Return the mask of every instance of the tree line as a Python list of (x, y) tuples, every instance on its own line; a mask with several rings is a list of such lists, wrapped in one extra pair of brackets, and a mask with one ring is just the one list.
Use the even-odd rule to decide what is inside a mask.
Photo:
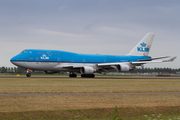
[[(166, 72), (167, 73), (171, 73), (175, 74), (176, 72), (180, 72), (180, 68), (178, 69), (164, 68), (142, 68), (144, 69), (140, 68), (138, 68), (132, 71), (129, 72), (132, 73), (151, 73), (155, 72), (160, 73)], [(18, 67), (6, 67), (2, 66), (4, 67), (0, 67), (0, 73), (26, 73), (26, 70), (24, 68)]]
[(159, 73), (170, 73), (177, 74), (175, 73), (180, 72), (180, 67), (179, 69), (165, 68), (145, 68), (141, 69), (143, 68), (140, 68), (136, 69), (134, 71), (130, 71), (130, 73), (156, 73), (154, 72)]
[(0, 67), (0, 73), (26, 73), (26, 70), (24, 68), (18, 67), (6, 67), (2, 66), (4, 67)]

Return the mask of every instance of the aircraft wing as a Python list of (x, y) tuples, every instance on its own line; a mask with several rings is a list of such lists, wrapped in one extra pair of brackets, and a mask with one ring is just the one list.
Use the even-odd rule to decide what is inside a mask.
[(150, 61), (160, 59), (169, 58), (171, 56), (166, 56), (164, 57), (152, 58), (148, 59), (140, 60), (137, 61)]
[(115, 63), (103, 63), (97, 64), (97, 66), (102, 67), (108, 66), (112, 66), (122, 64), (122, 62), (117, 62)]
[(174, 57), (168, 60), (164, 60), (163, 62), (172, 62), (178, 57)]
[[(143, 64), (156, 63), (168, 62), (172, 62), (178, 57), (174, 57), (168, 60), (159, 61), (155, 61), (155, 59), (161, 59), (169, 57), (167, 56), (168, 57), (164, 57), (154, 58), (150, 59), (140, 60), (136, 62), (130, 62), (130, 64), (135, 65)], [(117, 62), (115, 63), (103, 63), (97, 64), (97, 66), (102, 67), (106, 66), (110, 66), (122, 64), (122, 62)], [(154, 61), (149, 61), (152, 60)]]
[[(114, 71), (114, 70), (118, 72), (121, 70), (125, 71), (129, 71), (130, 69), (134, 69), (135, 66), (140, 66), (144, 64), (157, 63), (167, 62), (171, 62), (175, 60), (177, 58), (175, 57), (171, 58), (167, 60), (157, 61), (158, 60), (153, 60), (153, 59), (157, 59), (168, 58), (166, 57), (162, 57), (158, 58), (152, 58), (152, 62), (151, 60), (150, 62), (148, 58), (148, 61), (146, 58), (144, 61), (140, 60), (142, 61), (132, 62), (120, 62), (108, 63), (104, 63), (96, 64), (96, 69), (97, 71), (95, 72), (107, 72)], [(73, 69), (81, 69), (81, 68), (85, 66), (83, 65), (70, 65), (66, 64), (68, 65), (61, 65), (55, 66), (55, 70), (56, 69), (58, 70), (62, 68)], [(119, 68), (120, 67), (122, 68)]]
[(84, 66), (81, 65), (59, 65), (54, 67), (55, 69), (64, 68), (80, 68)]
[(98, 66), (100, 71), (107, 72), (108, 72), (113, 69), (114, 70), (118, 72), (119, 72), (120, 69), (118, 69), (118, 66), (121, 66), (123, 68), (120, 68), (125, 70), (126, 68), (130, 69), (132, 66), (132, 68), (136, 66), (141, 66), (142, 64), (155, 63), (162, 63), (162, 61), (139, 61), (135, 62), (127, 62), (123, 63), (123, 62), (109, 63), (101, 63), (96, 65)]
[[(152, 59), (157, 59), (168, 58), (166, 57), (161, 57), (159, 58), (152, 58), (151, 60), (153, 61), (148, 61), (151, 59), (147, 59), (149, 60), (145, 59), (143, 62), (142, 60), (135, 62), (129, 62), (129, 65), (136, 66), (141, 66), (143, 64), (157, 63), (168, 62), (172, 62), (178, 57), (174, 57), (167, 60), (161, 60), (163, 61), (158, 60), (160, 61), (154, 60)], [(115, 63), (101, 63), (96, 65), (99, 67), (106, 67), (109, 68), (107, 67), (115, 68), (113, 67), (121, 64), (122, 65), (123, 64), (128, 65), (128, 63), (117, 62)]]
[(80, 68), (84, 66), (82, 65), (64, 65), (61, 67), (66, 68)]
[[(157, 63), (168, 62), (172, 62), (178, 57), (174, 57), (167, 60), (157, 61), (149, 61), (145, 60), (143, 61), (131, 62), (132, 65), (138, 65), (136, 66), (143, 64)], [(165, 58), (167, 57), (163, 57), (159, 58), (154, 58), (156, 59), (160, 59)]]

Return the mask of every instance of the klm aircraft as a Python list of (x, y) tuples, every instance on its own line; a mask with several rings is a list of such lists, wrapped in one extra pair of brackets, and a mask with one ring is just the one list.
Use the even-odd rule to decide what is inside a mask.
[(135, 69), (137, 65), (138, 66), (141, 66), (145, 64), (154, 63), (171, 62), (172, 60), (173, 62), (176, 57), (174, 57), (168, 60), (156, 60), (159, 59), (167, 58), (169, 57), (150, 58), (152, 57), (148, 56), (153, 41), (154, 35), (153, 33), (149, 33), (126, 55), (108, 55), (86, 54), (81, 54), (70, 52), (55, 50), (48, 50), (30, 49), (26, 49), (24, 50), (19, 54), (14, 57), (10, 60), (14, 65), (24, 68), (28, 71), (27, 72), (26, 76), (29, 77), (31, 76), (31, 72), (29, 71), (36, 70), (44, 71), (44, 73), (49, 74), (57, 73), (62, 71), (66, 72), (70, 72), (69, 77), (77, 77), (76, 73), (80, 73), (82, 78), (83, 77), (95, 77), (94, 73), (111, 72), (127, 72)]

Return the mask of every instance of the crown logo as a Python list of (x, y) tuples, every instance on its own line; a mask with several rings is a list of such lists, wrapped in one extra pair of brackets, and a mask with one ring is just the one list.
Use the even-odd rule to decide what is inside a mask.
[(143, 42), (144, 43), (140, 43), (141, 47), (146, 47), (147, 44)]

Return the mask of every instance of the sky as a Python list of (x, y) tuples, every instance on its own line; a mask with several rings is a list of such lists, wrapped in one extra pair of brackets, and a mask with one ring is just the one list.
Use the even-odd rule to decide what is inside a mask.
[(78, 53), (93, 54), (124, 55), (129, 53), (138, 42), (149, 32), (155, 33), (154, 40), (149, 55), (152, 57), (172, 56), (177, 56), (177, 58), (174, 62), (168, 63), (162, 63), (146, 65), (144, 66), (152, 68), (156, 67), (165, 68), (180, 68), (180, 57), (179, 53), (180, 49), (180, 12), (180, 0), (0, 0), (0, 66), (15, 67), (14, 65), (10, 63), (10, 59), (25, 49), (48, 49), (68, 51)]

